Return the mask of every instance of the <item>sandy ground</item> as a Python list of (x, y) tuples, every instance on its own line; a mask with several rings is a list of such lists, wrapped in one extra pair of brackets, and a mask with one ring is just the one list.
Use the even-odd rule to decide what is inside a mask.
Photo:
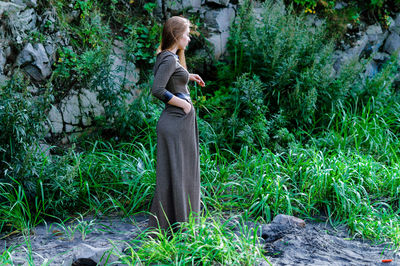
[[(259, 231), (260, 240), (265, 250), (269, 262), (260, 261), (259, 265), (385, 265), (391, 266), (400, 265), (400, 255), (388, 250), (388, 246), (384, 244), (378, 245), (372, 245), (370, 241), (351, 240), (345, 227), (334, 229), (327, 224), (307, 222), (305, 227), (290, 227), (283, 230), (279, 225), (274, 227), (256, 224), (251, 225)], [(92, 225), (87, 227), (84, 240), (80, 231), (76, 228), (74, 223), (66, 223), (63, 228), (54, 224), (42, 224), (36, 227), (30, 237), (32, 254), (34, 265), (70, 265), (78, 259), (91, 256), (95, 257), (97, 252), (103, 254), (105, 250), (115, 247), (120, 249), (124, 248), (124, 241), (135, 238), (145, 227), (147, 223), (147, 216), (139, 215), (127, 221), (120, 218), (111, 218), (96, 220), (85, 218), (80, 225), (88, 225), (92, 221)], [(26, 242), (21, 235), (13, 235), (0, 240), (0, 256), (8, 246), (17, 246), (12, 253), (14, 265), (27, 265), (28, 256)], [(383, 263), (382, 259), (392, 259), (391, 263)], [(71, 232), (65, 234), (66, 228)]]

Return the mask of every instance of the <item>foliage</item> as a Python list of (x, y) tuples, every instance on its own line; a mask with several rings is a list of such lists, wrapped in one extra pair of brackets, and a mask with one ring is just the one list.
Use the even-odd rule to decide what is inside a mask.
[[(290, 133), (293, 129), (306, 128), (317, 122), (323, 124), (326, 115), (330, 115), (346, 105), (353, 106), (357, 100), (361, 100), (363, 105), (370, 97), (374, 97), (378, 104), (383, 104), (393, 92), (392, 84), (397, 70), (396, 58), (392, 58), (381, 73), (371, 78), (367, 78), (363, 75), (365, 63), (361, 63), (348, 59), (342, 63), (341, 70), (336, 74), (333, 65), (333, 44), (326, 35), (325, 25), (315, 28), (309, 28), (303, 17), (295, 14), (290, 8), (286, 10), (282, 3), (275, 3), (268, 1), (264, 3), (260, 19), (253, 14), (251, 3), (245, 4), (240, 8), (236, 23), (237, 26), (233, 28), (228, 44), (228, 50), (231, 57), (231, 68), (222, 68), (222, 71), (232, 71), (236, 77), (244, 73), (258, 74), (263, 84), (261, 91), (264, 95), (264, 106), (268, 106), (268, 112), (265, 112), (266, 120), (271, 121), (278, 116), (284, 119), (283, 123)], [(226, 101), (234, 106), (235, 102), (233, 98)], [(216, 97), (221, 93), (217, 90)]]
[[(222, 217), (215, 217), (208, 213), (196, 222), (194, 217), (190, 217), (188, 222), (182, 224), (179, 230), (173, 233), (168, 237), (167, 233), (160, 230), (155, 232), (149, 231), (143, 233), (129, 243), (125, 253), (114, 252), (119, 258), (119, 262), (131, 265), (136, 264), (176, 264), (180, 265), (193, 264), (201, 264), (206, 265), (210, 264), (233, 265), (254, 265), (259, 260), (266, 260), (262, 253), (262, 250), (255, 231), (248, 227), (244, 221), (238, 220), (231, 218), (225, 221)], [(234, 233), (235, 227), (239, 229), (240, 237)]]
[(16, 179), (24, 185), (24, 189), (27, 189), (28, 196), (36, 192), (36, 179), (41, 173), (40, 169), (31, 168), (41, 156), (39, 147), (37, 144), (38, 140), (42, 139), (46, 132), (44, 128), (46, 117), (46, 111), (49, 107), (50, 98), (48, 91), (44, 91), (40, 96), (33, 97), (29, 90), (27, 83), (24, 77), (16, 74), (8, 83), (0, 89), (0, 126), (1, 130), (0, 139), (0, 149), (1, 153), (0, 164), (2, 170), (0, 174), (0, 180), (7, 180), (11, 177)]

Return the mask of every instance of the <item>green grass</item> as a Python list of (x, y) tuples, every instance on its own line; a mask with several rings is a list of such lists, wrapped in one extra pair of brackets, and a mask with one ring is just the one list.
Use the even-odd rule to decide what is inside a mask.
[[(163, 231), (145, 231), (135, 239), (130, 242), (123, 253), (115, 253), (120, 259), (120, 263), (126, 263), (130, 265), (143, 264), (147, 265), (154, 264), (192, 265), (196, 264), (245, 265), (254, 265), (257, 260), (264, 260), (268, 262), (264, 256), (262, 248), (256, 235), (256, 231), (249, 228), (239, 217), (232, 217), (226, 220), (221, 217), (216, 213), (207, 212), (204, 216), (200, 217), (197, 222), (192, 216), (187, 223), (183, 223), (178, 231), (170, 234)], [(233, 233), (236, 227), (240, 235)]]

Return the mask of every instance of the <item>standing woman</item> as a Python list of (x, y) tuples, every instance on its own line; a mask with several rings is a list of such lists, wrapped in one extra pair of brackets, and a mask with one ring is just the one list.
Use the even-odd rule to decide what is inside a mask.
[(199, 75), (188, 73), (186, 65), (184, 51), (189, 42), (190, 22), (185, 17), (173, 16), (166, 21), (163, 28), (161, 44), (158, 50), (155, 64), (153, 69), (154, 75), (152, 94), (166, 104), (162, 112), (156, 127), (157, 133), (157, 149), (156, 186), (149, 221), (149, 227), (155, 227), (159, 225), (163, 230), (176, 223), (188, 221), (190, 212), (198, 216), (200, 210), (200, 177), (199, 154), (199, 141), (196, 115), (191, 100), (187, 85), (190, 80), (197, 82), (201, 86), (205, 86), (204, 82)]

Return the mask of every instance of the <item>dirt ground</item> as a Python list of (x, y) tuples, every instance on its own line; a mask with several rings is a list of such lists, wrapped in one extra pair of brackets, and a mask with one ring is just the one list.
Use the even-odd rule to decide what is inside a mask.
[[(370, 241), (352, 240), (345, 227), (335, 229), (325, 223), (315, 223), (308, 221), (300, 227), (283, 225), (273, 222), (268, 225), (252, 224), (253, 228), (259, 230), (260, 241), (264, 247), (266, 256), (269, 262), (260, 261), (259, 265), (377, 265), (400, 266), (400, 254), (388, 249), (388, 244), (372, 245)], [(33, 265), (84, 265), (75, 263), (80, 258), (91, 258), (95, 260), (103, 255), (104, 251), (117, 247), (122, 249), (125, 241), (136, 237), (147, 226), (147, 216), (139, 215), (127, 220), (119, 218), (110, 218), (99, 220), (85, 218), (80, 224), (88, 227), (83, 238), (81, 232), (73, 223), (66, 223), (63, 227), (56, 224), (41, 224), (34, 229), (30, 237), (31, 248), (27, 247), (25, 239), (20, 235), (13, 235), (0, 240), (0, 257), (6, 248), (13, 246), (17, 247), (11, 252), (14, 265), (27, 265), (28, 251), (31, 250)], [(393, 260), (388, 263), (383, 263), (382, 260)], [(88, 226), (92, 220), (92, 225)]]

